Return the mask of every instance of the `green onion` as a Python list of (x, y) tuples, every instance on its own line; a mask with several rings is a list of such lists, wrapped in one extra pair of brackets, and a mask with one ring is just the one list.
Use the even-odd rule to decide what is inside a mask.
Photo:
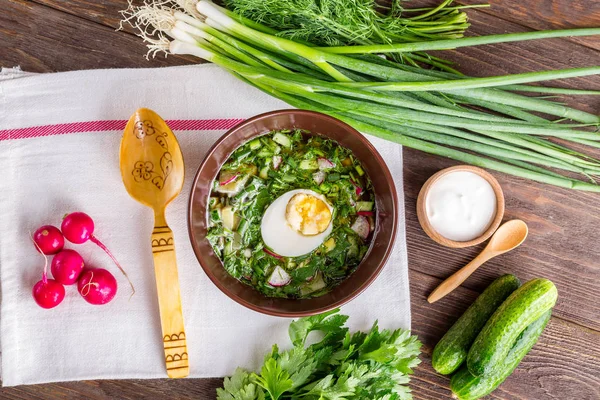
[[(565, 142), (600, 147), (600, 134), (585, 128), (600, 125), (600, 117), (545, 99), (528, 97), (514, 92), (579, 95), (598, 95), (600, 91), (524, 85), (533, 82), (600, 74), (598, 66), (478, 78), (466, 77), (453, 70), (446, 61), (431, 56), (421, 51), (544, 38), (600, 34), (600, 29), (596, 28), (497, 35), (447, 40), (415, 40), (411, 43), (319, 48), (280, 37), (278, 31), (223, 9), (205, 0), (197, 3), (197, 12), (168, 11), (162, 2), (131, 8), (129, 18), (136, 18), (151, 50), (165, 49), (174, 54), (190, 54), (218, 64), (243, 81), (296, 107), (322, 112), (345, 121), (360, 131), (419, 150), (540, 182), (577, 190), (600, 191), (593, 176), (600, 176), (600, 161), (545, 138), (558, 137)], [(420, 14), (403, 22), (425, 39), (433, 38), (437, 28)], [(461, 26), (462, 20), (438, 7), (421, 11), (436, 13), (449, 26)], [(578, 123), (552, 121), (535, 114), (539, 112)], [(443, 71), (426, 70), (420, 67), (420, 62), (435, 65)], [(394, 53), (393, 60), (382, 59), (372, 53)], [(336, 186), (324, 181), (323, 189), (334, 190)], [(572, 178), (570, 174), (578, 174), (591, 182)], [(332, 172), (326, 181), (333, 181), (338, 177)], [(272, 154), (267, 143), (262, 151)], [(283, 181), (292, 182), (292, 175)], [(444, 8), (450, 0), (443, 0)], [(148, 32), (156, 32), (152, 38)]]
[(531, 40), (553, 38), (588, 36), (592, 36), (600, 34), (600, 28), (582, 28), (578, 29), (552, 30), (504, 34), (500, 34), (474, 37), (446, 40), (441, 40), (425, 42), (379, 45), (352, 46), (330, 47), (319, 48), (329, 53), (344, 54), (390, 53), (397, 52), (407, 52), (454, 49), (461, 47)]
[(549, 71), (534, 72), (482, 78), (471, 78), (459, 80), (415, 82), (362, 82), (340, 83), (342, 85), (359, 88), (367, 88), (373, 90), (412, 91), (420, 91), (468, 89), (510, 85), (524, 83), (529, 83), (550, 80), (596, 75), (600, 74), (600, 67), (589, 67), (585, 68), (577, 68)]

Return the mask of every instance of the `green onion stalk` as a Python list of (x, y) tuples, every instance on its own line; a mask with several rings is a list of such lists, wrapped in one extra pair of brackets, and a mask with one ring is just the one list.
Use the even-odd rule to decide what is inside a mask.
[[(362, 132), (429, 153), (548, 184), (573, 189), (600, 192), (594, 178), (600, 175), (600, 160), (570, 148), (569, 142), (600, 148), (600, 133), (594, 131), (600, 124), (600, 117), (550, 100), (526, 96), (515, 92), (580, 95), (598, 95), (600, 91), (556, 88), (526, 85), (551, 80), (600, 74), (600, 67), (596, 66), (478, 78), (472, 78), (446, 71), (437, 71), (382, 58), (371, 53), (399, 54), (515, 41), (600, 34), (600, 29), (588, 28), (437, 40), (351, 46), (319, 47), (282, 37), (273, 28), (205, 1), (180, 0), (132, 7), (125, 12), (126, 20), (139, 29), (151, 52), (163, 51), (168, 53), (193, 55), (221, 66), (243, 81), (295, 107), (317, 111), (339, 118)], [(559, 121), (541, 117), (537, 112), (556, 117)], [(565, 145), (550, 141), (551, 137), (560, 138)]]

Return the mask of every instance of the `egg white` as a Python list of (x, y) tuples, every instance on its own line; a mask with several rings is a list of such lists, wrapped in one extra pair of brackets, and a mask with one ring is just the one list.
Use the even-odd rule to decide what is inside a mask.
[(314, 250), (322, 244), (332, 230), (332, 225), (331, 221), (326, 230), (319, 234), (311, 236), (305, 236), (299, 233), (290, 226), (286, 219), (286, 208), (289, 201), (296, 194), (301, 193), (314, 196), (325, 202), (333, 216), (333, 208), (324, 196), (311, 190), (303, 189), (297, 189), (285, 193), (271, 203), (264, 213), (261, 223), (261, 235), (266, 246), (274, 252), (282, 256), (289, 257), (296, 257), (307, 254)]

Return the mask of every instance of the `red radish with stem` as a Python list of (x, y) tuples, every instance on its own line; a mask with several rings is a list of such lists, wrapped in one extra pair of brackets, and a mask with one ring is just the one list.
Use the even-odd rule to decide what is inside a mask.
[(57, 227), (50, 225), (44, 225), (36, 230), (33, 235), (33, 239), (36, 249), (41, 253), (45, 255), (50, 255), (55, 254), (62, 250), (64, 245), (64, 238), (61, 232)]
[(51, 271), (55, 280), (64, 285), (71, 285), (76, 283), (84, 267), (84, 263), (83, 259), (79, 253), (70, 249), (65, 249), (54, 256), (51, 265)]
[(65, 290), (63, 285), (52, 279), (47, 279), (47, 272), (48, 260), (45, 254), (41, 250), (36, 242), (34, 240), (34, 244), (42, 254), (45, 260), (44, 270), (42, 275), (42, 279), (35, 284), (32, 291), (33, 298), (40, 307), (47, 309), (53, 308), (62, 302), (65, 296)]
[(105, 269), (94, 268), (96, 269), (87, 269), (83, 271), (78, 282), (78, 290), (81, 295), (88, 303), (96, 305), (102, 305), (111, 301), (115, 296), (117, 292), (117, 281), (111, 273)]
[(41, 307), (47, 309), (53, 308), (62, 302), (65, 296), (65, 290), (63, 285), (52, 279), (48, 279), (45, 274), (43, 278), (34, 285), (32, 293), (35, 301)]
[(126, 278), (131, 286), (132, 292), (131, 297), (135, 293), (135, 289), (127, 274), (120, 264), (104, 244), (93, 235), (94, 229), (94, 222), (90, 216), (82, 212), (75, 212), (65, 216), (61, 226), (62, 231), (65, 238), (75, 244), (81, 244), (89, 240), (100, 247), (112, 260)]

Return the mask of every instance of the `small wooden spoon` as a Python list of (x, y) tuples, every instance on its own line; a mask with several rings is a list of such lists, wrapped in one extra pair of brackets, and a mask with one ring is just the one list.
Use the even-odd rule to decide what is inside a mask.
[(429, 303), (433, 303), (450, 293), (459, 286), (481, 265), (492, 258), (512, 250), (520, 245), (526, 239), (528, 232), (528, 228), (525, 222), (521, 220), (511, 220), (500, 226), (484, 249), (476, 258), (445, 280), (431, 293), (427, 299)]
[(151, 241), (154, 263), (167, 373), (170, 378), (182, 378), (189, 374), (188, 356), (181, 302), (173, 234), (165, 219), (165, 207), (180, 193), (184, 180), (184, 164), (182, 154), (176, 138), (163, 119), (151, 110), (143, 108), (135, 112), (126, 125), (120, 147), (120, 165), (123, 182), (129, 194), (138, 201), (154, 210), (155, 224), (151, 237)]

